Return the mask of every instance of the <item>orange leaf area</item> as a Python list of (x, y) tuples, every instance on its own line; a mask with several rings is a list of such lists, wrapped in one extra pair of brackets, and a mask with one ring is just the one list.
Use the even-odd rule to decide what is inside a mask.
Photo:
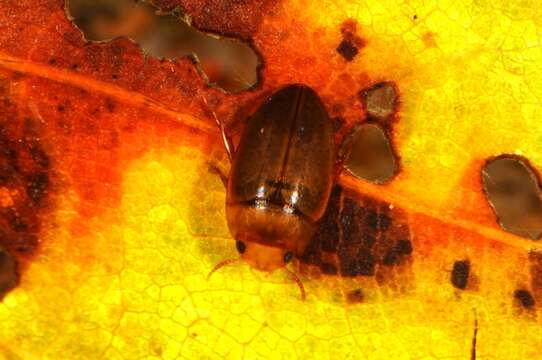
[[(443, 2), (438, 5), (416, 2), (281, 1), (263, 6), (240, 7), (238, 11), (262, 11), (257, 19), (230, 11), (225, 14), (252, 21), (239, 33), (240, 20), (228, 27), (183, 2), (184, 9), (193, 11), (197, 25), (251, 39), (263, 59), (262, 83), (253, 91), (230, 95), (206, 86), (190, 60), (160, 61), (142, 55), (137, 45), (123, 38), (104, 43), (86, 43), (80, 31), (66, 18), (63, 0), (4, 1), (0, 2), (0, 131), (11, 140), (11, 161), (21, 165), (0, 192), (0, 209), (26, 209), (35, 227), (13, 230), (9, 234), (29, 233), (38, 239), (32, 248), (17, 252), (21, 277), (19, 286), (5, 296), (0, 305), (0, 351), (5, 358), (236, 358), (503, 359), (538, 359), (541, 340), (542, 265), (536, 252), (541, 244), (501, 231), (482, 191), (480, 171), (486, 158), (503, 153), (521, 154), (540, 170), (542, 162), (538, 113), (541, 81), (537, 65), (542, 60), (537, 35), (540, 25), (537, 7), (524, 3)], [(301, 303), (297, 287), (284, 272), (260, 273), (243, 264), (223, 268), (207, 281), (207, 273), (220, 260), (237, 256), (225, 222), (224, 205), (225, 192), (219, 177), (208, 168), (210, 164), (228, 165), (210, 110), (237, 132), (260, 101), (282, 85), (299, 82), (311, 86), (322, 98), (331, 116), (344, 127), (365, 120), (360, 92), (381, 81), (393, 82), (399, 91), (399, 111), (391, 132), (401, 165), (399, 174), (387, 185), (373, 185), (343, 173), (338, 180), (343, 188), (400, 210), (409, 229), (413, 251), (408, 265), (394, 268), (389, 282), (374, 276), (343, 277), (323, 274), (315, 267), (299, 272), (307, 291), (307, 300)], [(34, 203), (26, 179), (38, 170), (48, 175), (45, 200)], [(451, 278), (455, 261), (470, 260), (468, 284), (464, 290), (453, 288)], [(341, 46), (353, 59), (349, 61), (336, 50), (346, 37), (356, 38), (357, 54), (348, 46)], [(46, 168), (30, 150), (36, 144), (48, 157)], [(515, 293), (526, 289), (535, 304), (528, 307)], [(1, 231), (15, 223), (2, 219)], [(343, 35), (345, 20), (351, 35)]]

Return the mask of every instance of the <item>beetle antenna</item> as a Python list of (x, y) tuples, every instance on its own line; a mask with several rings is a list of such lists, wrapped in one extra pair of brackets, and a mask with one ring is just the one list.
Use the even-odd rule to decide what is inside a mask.
[(290, 277), (298, 286), (300, 290), (301, 296), (301, 300), (304, 301), (305, 301), (306, 297), (306, 295), (303, 283), (302, 282), (296, 274), (290, 270), (286, 268), (284, 268)]
[(202, 99), (205, 104), (205, 105), (210, 112), (211, 112), (216, 124), (219, 127), (224, 145), (225, 148), (230, 162), (232, 162), (233, 158), (232, 156), (233, 152), (233, 144), (231, 139), (226, 133), (225, 127), (223, 123), (219, 119), (209, 105), (205, 96), (202, 96)]
[(233, 259), (228, 259), (221, 261), (214, 266), (207, 276), (207, 280), (209, 280), (212, 274), (221, 268), (232, 264), (238, 263), (241, 260), (238, 258), (231, 258)]

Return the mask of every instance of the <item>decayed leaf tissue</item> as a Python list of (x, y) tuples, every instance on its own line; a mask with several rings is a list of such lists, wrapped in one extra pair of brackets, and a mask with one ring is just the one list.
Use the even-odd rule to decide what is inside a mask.
[[(324, 1), (272, 0), (259, 1), (181, 0), (128, 1), (120, 0), (3, 0), (0, 7), (0, 357), (7, 359), (208, 359), (307, 358), (406, 359), (538, 359), (542, 333), (542, 207), (540, 175), (542, 160), (540, 121), (542, 89), (541, 9), (535, 1)], [(226, 211), (226, 196), (242, 209), (243, 222)], [(280, 212), (288, 221), (274, 221), (256, 210)], [(245, 131), (251, 120), (261, 121), (261, 131)], [(230, 175), (228, 148), (239, 165)], [(283, 89), (295, 90), (278, 106)], [(233, 222), (245, 231), (232, 237)]]

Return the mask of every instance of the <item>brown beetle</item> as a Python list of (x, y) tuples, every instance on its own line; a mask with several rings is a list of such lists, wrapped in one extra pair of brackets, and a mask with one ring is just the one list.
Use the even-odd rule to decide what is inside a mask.
[[(233, 160), (227, 186), (226, 212), (229, 229), (236, 242), (236, 247), (242, 258), (253, 267), (265, 271), (272, 271), (289, 263), (295, 255), (303, 252), (313, 234), (316, 222), (322, 217), (328, 202), (333, 181), (333, 170), (335, 158), (335, 148), (332, 124), (324, 106), (316, 93), (307, 86), (295, 84), (284, 87), (267, 99), (249, 120), (241, 136), (238, 148), (234, 151), (221, 123), (216, 119), (221, 129), (226, 149)], [(226, 260), (216, 265), (210, 274), (221, 267), (238, 260)], [(293, 273), (289, 272), (298, 284), (303, 292), (302, 284)]]

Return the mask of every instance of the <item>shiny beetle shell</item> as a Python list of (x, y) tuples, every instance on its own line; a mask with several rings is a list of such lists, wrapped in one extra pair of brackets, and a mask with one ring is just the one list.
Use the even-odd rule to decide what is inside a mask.
[(235, 153), (228, 181), (226, 207), (228, 224), (233, 237), (242, 244), (242, 257), (255, 267), (264, 270), (272, 270), (283, 265), (292, 258), (292, 253), (301, 253), (313, 234), (315, 223), (322, 217), (328, 202), (333, 181), (333, 169), (335, 157), (335, 145), (332, 125), (324, 106), (316, 93), (308, 87), (301, 85), (290, 85), (274, 93), (256, 112), (248, 121)]

